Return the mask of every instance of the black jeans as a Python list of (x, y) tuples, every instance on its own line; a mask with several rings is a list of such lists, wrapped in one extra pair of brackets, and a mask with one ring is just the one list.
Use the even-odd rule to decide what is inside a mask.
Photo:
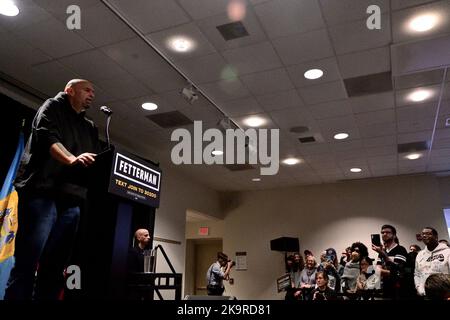
[(221, 296), (226, 288), (219, 286), (208, 285), (207, 288), (207, 294), (210, 295), (217, 296)]

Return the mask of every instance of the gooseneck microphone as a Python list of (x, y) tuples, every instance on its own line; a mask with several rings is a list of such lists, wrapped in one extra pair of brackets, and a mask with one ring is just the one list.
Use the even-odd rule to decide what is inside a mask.
[(110, 115), (113, 113), (111, 109), (109, 107), (105, 106), (101, 106), (100, 109), (102, 112), (109, 116)]
[(106, 116), (107, 114), (106, 129), (106, 135), (108, 147), (109, 150), (110, 148), (110, 143), (109, 130), (109, 126), (111, 118), (112, 113), (113, 113), (111, 109), (109, 107), (105, 106), (101, 106), (100, 109)]

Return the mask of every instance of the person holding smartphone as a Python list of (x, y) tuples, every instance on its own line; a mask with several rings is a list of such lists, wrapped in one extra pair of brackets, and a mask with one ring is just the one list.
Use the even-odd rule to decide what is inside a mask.
[[(404, 289), (404, 270), (407, 260), (407, 251), (403, 246), (399, 245), (399, 241), (397, 237), (395, 227), (386, 224), (381, 227), (381, 234), (383, 245), (379, 246), (376, 244), (372, 244), (372, 249), (378, 253), (377, 266), (377, 270), (380, 274), (382, 282), (383, 297), (390, 299), (398, 299), (402, 297), (402, 293)], [(376, 237), (375, 239), (372, 241), (376, 241)]]

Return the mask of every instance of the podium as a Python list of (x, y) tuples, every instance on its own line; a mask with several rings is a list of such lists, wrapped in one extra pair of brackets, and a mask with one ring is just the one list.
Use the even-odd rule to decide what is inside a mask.
[(161, 171), (157, 165), (126, 152), (113, 148), (97, 155), (95, 163), (83, 171), (83, 179), (88, 181), (88, 192), (86, 204), (80, 219), (79, 236), (75, 261), (80, 265), (81, 275), (81, 289), (76, 292), (70, 292), (66, 295), (78, 299), (127, 299), (127, 278), (128, 272), (127, 263), (128, 253), (133, 243), (134, 231), (140, 228), (148, 229), (153, 240), (155, 211), (159, 204), (161, 181)]

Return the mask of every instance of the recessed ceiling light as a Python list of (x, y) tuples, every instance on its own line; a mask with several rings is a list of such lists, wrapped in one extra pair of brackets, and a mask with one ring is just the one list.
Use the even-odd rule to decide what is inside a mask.
[(415, 160), (420, 158), (421, 157), (423, 156), (419, 153), (412, 153), (410, 154), (409, 154), (405, 157), (410, 160)]
[(143, 103), (142, 106), (143, 109), (152, 111), (157, 109), (158, 107), (155, 103), (151, 103), (147, 102), (148, 103)]
[(8, 16), (16, 16), (19, 14), (19, 10), (18, 8), (12, 1), (8, 0), (0, 0), (0, 14)]
[(223, 151), (219, 150), (216, 150), (212, 151), (212, 154), (216, 156), (218, 156), (223, 155)]
[(310, 69), (304, 73), (304, 78), (312, 80), (320, 78), (323, 76), (323, 71), (319, 69)]
[(338, 140), (342, 140), (348, 138), (349, 135), (346, 133), (339, 133), (334, 135), (334, 139)]
[(300, 159), (294, 158), (288, 158), (286, 159), (281, 162), (287, 165), (294, 165), (300, 163)]
[(409, 24), (410, 29), (417, 32), (424, 32), (432, 29), (437, 24), (438, 20), (438, 18), (436, 14), (423, 14), (412, 19)]
[(253, 178), (252, 181), (257, 182), (261, 181), (261, 178)]
[(431, 96), (431, 92), (428, 90), (424, 90), (423, 89), (415, 91), (409, 95), (409, 99), (412, 101), (416, 102), (420, 102), (425, 100)]
[(180, 52), (187, 52), (191, 51), (195, 48), (195, 44), (194, 41), (186, 37), (182, 37), (178, 36), (176, 37), (170, 38), (167, 43), (170, 48), (175, 51)]
[(356, 173), (358, 173), (362, 171), (362, 169), (360, 168), (351, 168), (350, 171)]
[(258, 127), (266, 123), (266, 120), (260, 117), (259, 117), (253, 116), (255, 117), (250, 117), (246, 119), (242, 122), (245, 122), (243, 123), (251, 127)]

